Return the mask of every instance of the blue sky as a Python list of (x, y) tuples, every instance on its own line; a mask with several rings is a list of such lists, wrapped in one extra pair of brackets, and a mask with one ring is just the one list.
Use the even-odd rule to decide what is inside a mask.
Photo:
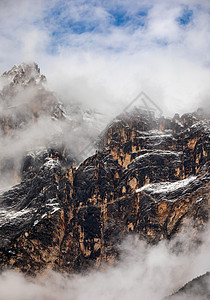
[[(81, 37), (87, 35), (91, 38), (98, 35), (103, 35), (107, 37), (112, 34), (113, 31), (118, 30), (123, 31), (131, 36), (140, 31), (146, 35), (150, 21), (150, 12), (155, 8), (152, 2), (148, 1), (147, 4), (142, 1), (137, 1), (138, 4), (133, 4), (133, 1), (117, 1), (113, 3), (102, 1), (57, 1), (53, 7), (45, 11), (45, 16), (40, 23), (42, 27), (49, 31), (49, 38), (50, 40), (47, 49), (50, 53), (55, 54), (60, 49), (58, 48), (68, 46), (75, 47), (79, 46), (69, 37), (74, 36)], [(193, 26), (193, 6), (192, 8), (188, 5), (182, 3), (174, 16), (174, 23), (177, 27), (181, 27), (184, 32), (188, 27)], [(151, 42), (167, 46), (170, 41), (167, 41), (167, 37), (161, 39), (157, 35)], [(100, 47), (114, 51), (115, 47), (119, 52), (119, 46), (113, 43), (111, 47), (102, 44)], [(84, 49), (88, 44), (86, 44), (84, 38), (83, 45)], [(199, 10), (196, 6), (194, 9)]]
[[(0, 0), (0, 72), (10, 68), (16, 63), (33, 60), (39, 63), (41, 69), (55, 89), (71, 98), (80, 98), (84, 102), (92, 101), (94, 105), (99, 97), (105, 101), (109, 99), (129, 99), (142, 88), (153, 96), (162, 99), (163, 105), (170, 100), (178, 110), (182, 108), (180, 103), (196, 105), (199, 98), (205, 98), (208, 93), (210, 61), (210, 0), (118, 0), (114, 1), (108, 0), (36, 0)], [(79, 88), (82, 81), (83, 89)], [(59, 80), (58, 76), (62, 76), (62, 80)], [(60, 75), (56, 74), (58, 69)], [(69, 89), (65, 86), (67, 82)]]
[[(14, 35), (15, 41), (21, 48), (21, 43), (24, 38), (24, 33), (37, 32), (40, 38), (39, 43), (44, 44), (44, 50), (50, 54), (59, 54), (64, 47), (90, 49), (90, 42), (95, 50), (102, 51), (107, 49), (112, 50), (131, 50), (128, 45), (124, 48), (123, 37), (126, 44), (129, 39), (130, 44), (135, 41), (135, 45), (136, 49), (143, 45), (146, 47), (149, 45), (154, 47), (164, 45), (177, 44), (186, 37), (186, 32), (193, 32), (200, 24), (199, 16), (209, 18), (210, 8), (209, 1), (181, 0), (158, 0), (160, 1), (148, 0), (131, 1), (125, 0), (108, 1), (100, 0), (96, 1), (84, 0), (40, 0), (36, 1), (30, 0), (2, 0), (0, 5), (1, 11), (1, 23), (0, 32), (2, 37), (8, 37)], [(112, 39), (117, 32), (123, 39), (114, 41)], [(209, 33), (209, 26), (207, 23), (205, 28)], [(100, 37), (104, 37), (104, 40), (99, 42)], [(44, 34), (46, 39), (42, 39)], [(15, 38), (16, 31), (18, 34)], [(138, 39), (134, 40), (137, 35)]]

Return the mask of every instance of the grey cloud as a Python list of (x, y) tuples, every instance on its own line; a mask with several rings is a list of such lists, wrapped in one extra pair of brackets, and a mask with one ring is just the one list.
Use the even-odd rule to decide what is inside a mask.
[[(99, 109), (102, 103), (102, 111), (108, 110), (112, 112), (112, 105), (116, 106), (116, 113), (142, 90), (153, 96), (155, 89), (157, 101), (165, 108), (165, 114), (173, 115), (176, 111), (180, 113), (195, 110), (199, 104), (199, 95), (209, 90), (210, 70), (208, 66), (209, 58), (209, 17), (208, 12), (210, 8), (208, 1), (199, 2), (195, 0), (163, 1), (117, 1), (117, 3), (100, 1), (95, 5), (86, 1), (38, 1), (37, 5), (30, 1), (21, 0), (1, 2), (1, 55), (0, 68), (3, 72), (17, 62), (27, 59), (33, 59), (38, 63), (47, 77), (52, 88), (70, 102), (73, 97), (81, 101), (87, 106), (91, 106)], [(100, 32), (95, 31), (78, 34), (69, 30), (53, 44), (57, 47), (55, 53), (52, 44), (52, 32), (57, 28), (56, 18), (45, 25), (44, 18), (55, 5), (60, 6), (65, 5), (67, 9), (62, 12), (65, 19), (69, 13), (75, 12), (74, 17), (81, 21), (91, 14), (94, 8), (94, 13), (91, 18), (95, 20), (101, 28)], [(110, 10), (120, 6), (132, 15), (137, 10), (148, 7), (147, 25), (143, 27), (133, 27), (132, 21), (122, 28), (114, 26), (110, 19)], [(193, 22), (186, 28), (180, 27), (176, 20), (186, 5), (193, 10)]]
[[(13, 271), (8, 271), (3, 273), (0, 278), (0, 299), (14, 299), (18, 300), (31, 299), (47, 300), (45, 299), (73, 300), (94, 299), (108, 300), (120, 299), (124, 300), (133, 299), (152, 299), (156, 300), (161, 299), (177, 291), (187, 282), (200, 275), (205, 273), (210, 268), (209, 257), (209, 229), (202, 235), (202, 245), (197, 249), (192, 250), (192, 246), (190, 252), (181, 252), (177, 254), (174, 250), (174, 243), (178, 242), (189, 243), (189, 233), (187, 229), (171, 243), (165, 242), (160, 242), (157, 246), (146, 245), (143, 241), (139, 241), (137, 237), (129, 237), (119, 246), (121, 249), (121, 259), (115, 266), (105, 266), (99, 271), (92, 271), (87, 274), (73, 275), (64, 275), (53, 272), (49, 272), (35, 279), (25, 278), (20, 274)], [(191, 299), (197, 299), (196, 296), (191, 295)]]

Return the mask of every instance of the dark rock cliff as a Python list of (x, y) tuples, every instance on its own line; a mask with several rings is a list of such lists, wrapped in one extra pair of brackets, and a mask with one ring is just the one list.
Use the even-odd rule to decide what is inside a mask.
[(137, 109), (133, 112), (122, 114), (111, 123), (101, 135), (98, 142), (99, 148), (96, 154), (88, 158), (76, 168), (72, 167), (69, 161), (69, 154), (65, 147), (51, 148), (38, 152), (28, 154), (23, 164), (21, 182), (0, 196), (1, 207), (0, 212), (0, 259), (1, 269), (10, 268), (23, 271), (28, 274), (35, 274), (46, 268), (70, 272), (80, 270), (89, 266), (99, 267), (102, 262), (113, 262), (119, 254), (117, 246), (120, 240), (128, 233), (137, 233), (139, 237), (151, 243), (156, 243), (162, 239), (172, 239), (186, 222), (191, 225), (192, 231), (192, 236), (199, 244), (198, 232), (205, 229), (208, 219), (209, 189), (209, 141), (210, 133), (209, 120), (199, 114), (186, 114), (181, 117), (176, 115), (173, 119), (157, 118), (149, 113)]

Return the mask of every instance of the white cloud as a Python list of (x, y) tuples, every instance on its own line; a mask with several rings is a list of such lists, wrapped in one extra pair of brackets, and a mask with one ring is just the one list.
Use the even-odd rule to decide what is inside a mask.
[[(165, 106), (165, 112), (172, 114), (177, 110), (181, 112), (196, 109), (200, 100), (208, 94), (210, 74), (209, 39), (210, 30), (209, 19), (210, 6), (209, 1), (184, 0), (174, 1), (163, 0), (159, 1), (130, 1), (124, 0), (114, 1), (35, 1), (18, 0), (20, 1), (1, 1), (0, 36), (1, 47), (0, 54), (0, 69), (2, 73), (14, 64), (29, 59), (37, 61), (49, 80), (51, 85), (66, 98), (76, 98), (87, 104), (98, 106), (99, 99), (103, 99), (103, 103), (107, 102), (110, 108), (109, 102), (119, 103), (119, 108), (125, 102), (130, 100), (142, 89)], [(130, 17), (129, 21), (121, 26), (114, 26), (112, 12), (118, 9), (126, 12)], [(186, 7), (193, 11), (192, 22), (186, 26), (180, 26), (177, 19)], [(86, 26), (95, 26), (95, 29), (80, 34), (76, 31), (66, 27), (68, 23), (80, 22)], [(145, 26), (136, 26), (137, 11), (147, 11), (148, 15), (144, 16)], [(76, 90), (74, 86), (75, 79), (78, 83), (81, 77), (83, 79)], [(54, 7), (54, 16), (50, 15)]]
[[(193, 110), (202, 102), (205, 107), (209, 106), (210, 59), (209, 18), (210, 4), (208, 0), (149, 1), (143, 0), (90, 1), (26, 0), (0, 0), (0, 69), (3, 73), (14, 64), (27, 60), (33, 60), (39, 63), (42, 72), (48, 77), (49, 85), (66, 101), (78, 101), (112, 116), (119, 113), (142, 89), (163, 107), (166, 114), (173, 114), (177, 111), (181, 113)], [(209, 245), (209, 240), (207, 239), (208, 246), (195, 255), (180, 257), (169, 253), (165, 243), (150, 249), (138, 242), (135, 251), (128, 249), (130, 253), (123, 264), (100, 273), (93, 273), (88, 276), (79, 276), (70, 281), (55, 273), (43, 283), (29, 283), (20, 275), (6, 272), (1, 278), (0, 299), (14, 299), (14, 290), (16, 299), (70, 299), (85, 299), (87, 293), (94, 299), (139, 299), (139, 294), (144, 299), (153, 299), (157, 295), (162, 297), (208, 269), (207, 261)], [(41, 119), (37, 125), (19, 132), (20, 139), (14, 144), (17, 153), (21, 156), (23, 152), (45, 143), (47, 137), (51, 136), (56, 129), (50, 120)], [(61, 20), (91, 23), (98, 29), (80, 34), (65, 27), (62, 34)], [(126, 10), (132, 18), (122, 27), (115, 27), (110, 11), (117, 7)], [(176, 20), (182, 11), (186, 4), (193, 10), (193, 21), (187, 26), (181, 27)], [(134, 24), (136, 11), (148, 9), (144, 27)], [(14, 148), (7, 140), (1, 138), (2, 153)], [(48, 16), (54, 6), (65, 6), (65, 10), (60, 11), (61, 15)], [(57, 40), (52, 38), (52, 32), (58, 30)], [(162, 282), (166, 283), (161, 291), (159, 287)]]
[(45, 51), (46, 45), (48, 41), (48, 37), (46, 33), (42, 31), (40, 31), (34, 28), (30, 29), (32, 30), (29, 30), (22, 35), (21, 39), (22, 43), (23, 61), (36, 61), (37, 55), (43, 55), (41, 54)]
[[(11, 271), (3, 273), (0, 278), (0, 299), (15, 300), (33, 299), (42, 300), (46, 299), (63, 300), (78, 300), (91, 299), (110, 300), (119, 299), (126, 300), (131, 299), (135, 300), (140, 299), (149, 299), (160, 300), (176, 291), (189, 281), (209, 270), (210, 265), (209, 254), (209, 230), (203, 234), (203, 243), (198, 249), (188, 246), (191, 251), (179, 252), (177, 246), (181, 242), (187, 245), (189, 241), (189, 233), (187, 230), (170, 243), (162, 242), (155, 246), (148, 246), (143, 241), (139, 241), (138, 238), (130, 237), (121, 245), (122, 252), (121, 261), (114, 266), (109, 267), (104, 266), (101, 271), (92, 271), (87, 274), (64, 276), (57, 273), (47, 273), (35, 279), (27, 280), (22, 275)], [(192, 300), (198, 299), (191, 295), (185, 299)], [(173, 251), (176, 247), (177, 252)]]

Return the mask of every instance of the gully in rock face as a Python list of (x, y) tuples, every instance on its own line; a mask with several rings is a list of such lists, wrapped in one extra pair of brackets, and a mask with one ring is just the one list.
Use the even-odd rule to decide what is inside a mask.
[[(97, 140), (98, 151), (75, 167), (79, 160), (76, 154), (80, 152), (81, 145), (77, 148), (73, 143), (67, 146), (61, 137), (59, 142), (48, 141), (44, 148), (28, 152), (23, 160), (18, 176), (18, 184), (4, 191), (0, 197), (0, 264), (2, 270), (9, 268), (22, 271), (32, 276), (47, 268), (60, 271), (73, 272), (92, 266), (98, 268), (104, 262), (113, 262), (119, 258), (118, 244), (129, 233), (135, 233), (142, 239), (154, 244), (164, 239), (171, 240), (183, 227), (186, 222), (191, 228), (193, 246), (199, 245), (199, 231), (204, 230), (208, 220), (209, 182), (209, 139), (210, 135), (209, 118), (201, 110), (181, 116), (176, 115), (173, 119), (158, 117), (148, 111), (135, 108), (129, 112), (125, 111), (106, 127)], [(25, 108), (22, 118), (15, 107), (15, 119), (9, 114), (0, 119), (2, 133), (6, 136), (28, 126), (32, 122), (37, 122), (42, 114), (51, 118), (58, 124), (68, 119), (64, 107), (58, 103), (55, 96), (44, 88), (45, 77), (41, 75), (37, 65), (29, 66), (23, 64), (3, 74), (10, 79), (9, 86), (5, 87), (1, 95), (4, 104), (14, 101), (13, 95), (19, 92), (19, 87), (25, 85), (25, 90), (33, 88), (36, 92), (28, 103), (18, 103)], [(78, 123), (68, 121), (67, 126), (71, 131)]]

